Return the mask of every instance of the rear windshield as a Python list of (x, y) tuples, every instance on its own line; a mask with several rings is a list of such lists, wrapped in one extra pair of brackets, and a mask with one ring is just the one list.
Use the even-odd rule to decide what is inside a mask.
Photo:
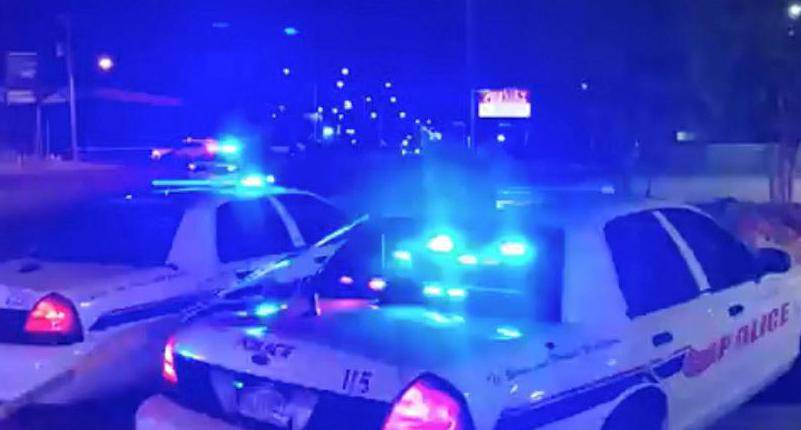
[[(435, 309), (489, 317), (513, 317), (537, 320), (557, 321), (561, 319), (561, 299), (564, 258), (564, 230), (546, 227), (510, 228), (503, 225), (484, 224), (470, 229), (448, 232), (433, 232), (420, 236), (415, 240), (399, 241), (392, 247), (387, 264), (387, 302), (416, 300)], [(477, 232), (469, 237), (461, 236), (458, 231)]]
[(125, 199), (87, 205), (74, 209), (62, 217), (46, 221), (41, 227), (33, 251), (33, 256), (44, 261), (113, 264), (140, 266), (154, 266), (164, 264), (171, 248), (173, 239), (182, 215), (182, 209), (170, 202), (160, 201), (141, 201)]

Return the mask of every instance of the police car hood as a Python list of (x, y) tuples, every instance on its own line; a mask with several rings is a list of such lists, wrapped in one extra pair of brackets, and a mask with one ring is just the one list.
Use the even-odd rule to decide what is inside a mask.
[[(546, 343), (557, 337), (564, 337), (568, 328), (557, 324), (533, 324), (517, 327), (500, 321), (439, 312), (422, 307), (373, 306), (362, 309), (325, 314), (315, 317), (286, 317), (276, 316), (257, 324), (250, 318), (222, 317), (198, 323), (178, 334), (175, 348), (178, 354), (226, 369), (308, 387), (389, 401), (413, 378), (427, 372), (445, 376), (452, 372), (467, 373), (483, 379), (488, 374), (483, 370), (500, 369), (513, 364), (517, 357), (525, 357), (526, 362), (535, 362), (547, 355)], [(370, 383), (348, 382), (348, 377), (359, 378), (365, 371), (370, 375)]]
[(166, 268), (139, 268), (132, 266), (98, 264), (94, 263), (71, 263), (38, 261), (33, 258), (0, 262), (0, 307), (30, 309), (39, 298), (51, 293), (57, 293), (76, 301), (99, 296), (110, 290), (121, 289), (130, 284), (144, 281), (155, 276), (157, 272), (170, 271)]

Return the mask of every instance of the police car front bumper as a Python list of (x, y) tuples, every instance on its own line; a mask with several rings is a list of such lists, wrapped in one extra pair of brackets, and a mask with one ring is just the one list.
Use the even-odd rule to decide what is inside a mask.
[(243, 430), (242, 428), (191, 410), (184, 408), (161, 394), (149, 398), (142, 403), (136, 413), (136, 430), (175, 430), (192, 429), (215, 430)]

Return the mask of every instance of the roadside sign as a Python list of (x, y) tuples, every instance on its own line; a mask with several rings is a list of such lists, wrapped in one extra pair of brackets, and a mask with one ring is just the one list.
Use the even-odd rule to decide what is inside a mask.
[(505, 88), (501, 89), (486, 89), (478, 91), (478, 118), (496, 118), (500, 119), (523, 118), (530, 118), (532, 111), (530, 97), (530, 90), (521, 88)]
[(10, 105), (13, 104), (30, 104), (36, 102), (37, 75), (38, 73), (38, 55), (34, 52), (7, 52), (6, 57), (6, 75), (5, 79), (7, 91), (6, 96), (6, 103)]

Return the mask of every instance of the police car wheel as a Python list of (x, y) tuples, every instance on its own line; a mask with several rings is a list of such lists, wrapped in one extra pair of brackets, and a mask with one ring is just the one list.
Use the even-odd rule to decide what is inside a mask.
[(602, 430), (628, 430), (632, 429), (643, 430), (667, 430), (667, 417), (664, 400), (663, 396), (650, 393), (645, 393), (642, 395), (637, 395), (630, 399), (626, 400), (618, 406), (606, 420)]

